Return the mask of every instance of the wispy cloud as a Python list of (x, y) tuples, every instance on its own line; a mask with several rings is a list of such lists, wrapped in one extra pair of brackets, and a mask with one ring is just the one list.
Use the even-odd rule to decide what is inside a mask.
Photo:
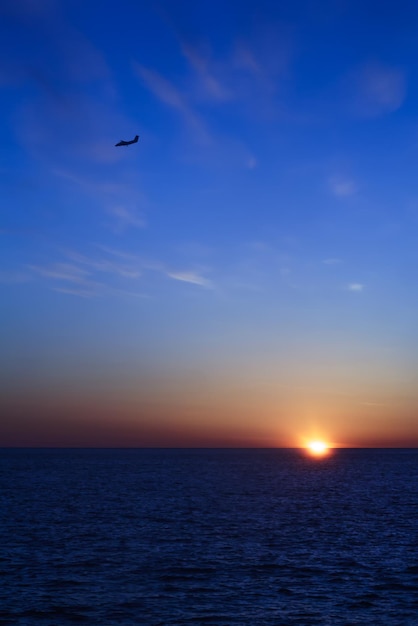
[(130, 210), (123, 206), (115, 206), (108, 210), (109, 214), (116, 218), (116, 222), (114, 226), (115, 233), (123, 233), (128, 227), (141, 228), (141, 229), (146, 227), (146, 223), (145, 219), (137, 215), (135, 211)]
[(256, 76), (261, 76), (263, 73), (263, 69), (260, 63), (256, 58), (253, 52), (248, 45), (241, 41), (236, 44), (233, 56), (232, 62), (234, 66), (238, 69), (244, 70), (249, 72)]
[(134, 69), (137, 75), (153, 95), (164, 104), (178, 112), (187, 124), (194, 132), (197, 139), (205, 142), (209, 142), (209, 136), (206, 128), (201, 119), (189, 104), (184, 94), (167, 79), (158, 73), (136, 62), (134, 62)]
[(108, 296), (113, 297), (123, 297), (143, 299), (148, 299), (150, 296), (144, 293), (122, 289), (114, 288), (104, 284), (96, 284), (96, 286), (93, 285), (92, 288), (82, 288), (52, 287), (52, 290), (56, 292), (84, 298), (104, 297)]
[(375, 62), (369, 62), (352, 73), (348, 80), (352, 93), (351, 97), (353, 112), (364, 117), (373, 117), (391, 113), (399, 109), (402, 105), (406, 97), (407, 89), (407, 83), (405, 71), (401, 68), (397, 67), (388, 66)]
[(289, 75), (294, 53), (294, 44), (289, 31), (280, 24), (270, 24), (261, 27), (257, 35), (253, 37), (251, 42), (242, 40), (236, 42), (230, 66), (236, 71), (249, 78), (264, 92), (271, 95), (275, 92), (279, 91), (283, 81)]
[(54, 168), (52, 174), (69, 181), (82, 188), (95, 194), (113, 194), (118, 195), (122, 194), (126, 186), (121, 183), (114, 181), (113, 182), (108, 180), (102, 181), (95, 180), (66, 169)]
[(343, 177), (332, 177), (328, 182), (330, 191), (334, 196), (339, 197), (346, 197), (354, 195), (357, 191), (357, 186), (353, 180)]
[(326, 265), (337, 265), (342, 263), (343, 262), (342, 259), (335, 257), (331, 257), (329, 258), (323, 259), (322, 263)]
[(349, 283), (346, 289), (352, 292), (361, 292), (363, 291), (365, 287), (363, 284), (359, 283)]
[(278, 94), (284, 78), (288, 76), (293, 52), (293, 44), (288, 30), (279, 24), (258, 24), (257, 29), (248, 40), (231, 41), (231, 52), (215, 58), (206, 40), (191, 43), (183, 38), (179, 37), (181, 49), (191, 68), (193, 79), (190, 83), (190, 97), (200, 103), (224, 105), (232, 101), (243, 104), (248, 114), (248, 108), (263, 113), (276, 111), (284, 106), (277, 107), (277, 102), (273, 102), (274, 96)]
[(149, 90), (153, 93), (155, 97), (168, 106), (177, 110), (187, 116), (191, 113), (184, 97), (178, 89), (166, 78), (154, 71), (136, 62), (134, 64), (134, 68), (138, 76), (145, 84)]
[(212, 286), (212, 282), (200, 274), (196, 272), (191, 271), (177, 272), (168, 271), (167, 276), (175, 280), (185, 282), (204, 287), (208, 288)]
[(106, 287), (103, 283), (96, 281), (92, 273), (76, 265), (68, 263), (55, 263), (47, 266), (41, 266), (31, 265), (28, 269), (34, 274), (47, 281), (50, 288), (54, 291), (82, 297), (94, 297), (102, 294)]
[(204, 116), (197, 112), (199, 103), (195, 100), (192, 105), (194, 88), (181, 91), (173, 84), (164, 77), (136, 63), (136, 73), (155, 97), (178, 114), (189, 131), (194, 145), (186, 147), (182, 146), (183, 158), (188, 161), (210, 164), (218, 168), (235, 167), (252, 170), (257, 167), (257, 160), (250, 149), (241, 141), (224, 134), (220, 134), (212, 130), (205, 121)]
[(91, 289), (80, 289), (60, 287), (52, 287), (52, 290), (56, 292), (78, 297), (87, 298), (97, 297), (99, 294), (98, 292)]
[(109, 259), (106, 255), (102, 255), (95, 257), (85, 255), (75, 251), (67, 251), (67, 256), (80, 265), (87, 268), (91, 272), (96, 272), (104, 274), (110, 274), (118, 276), (122, 278), (136, 279), (140, 277), (143, 272), (139, 259), (132, 259), (132, 261), (123, 263), (117, 262), (113, 259)]
[(123, 259), (132, 262), (137, 263), (141, 262), (138, 256), (129, 252), (104, 245), (100, 244), (95, 244), (95, 248), (108, 255)]
[(205, 95), (213, 100), (223, 102), (231, 99), (232, 95), (231, 90), (221, 83), (220, 79), (215, 76), (213, 65), (207, 55), (200, 54), (197, 49), (190, 45), (182, 42), (181, 47), (183, 54), (195, 71), (197, 75)]
[(108, 228), (117, 234), (122, 234), (129, 228), (145, 228), (147, 224), (144, 215), (132, 206), (146, 204), (144, 197), (135, 184), (121, 183), (119, 179), (99, 181), (84, 174), (82, 175), (67, 169), (54, 169), (53, 174), (79, 187), (81, 191), (99, 203), (107, 214), (113, 218), (111, 223), (107, 223)]
[(85, 282), (86, 278), (89, 274), (86, 270), (74, 265), (66, 263), (57, 263), (46, 267), (30, 265), (29, 269), (42, 277), (77, 283), (81, 283)]
[(126, 295), (138, 297), (146, 297), (144, 293), (137, 289), (138, 284), (142, 290), (144, 284), (159, 284), (153, 278), (150, 283), (151, 273), (158, 277), (168, 277), (176, 281), (188, 283), (209, 289), (213, 287), (212, 281), (207, 278), (201, 270), (193, 270), (177, 271), (168, 269), (164, 262), (143, 259), (134, 254), (105, 246), (97, 245), (88, 254), (66, 249), (61, 251), (62, 255), (67, 260), (41, 265), (31, 265), (27, 267), (33, 276), (37, 276), (45, 280), (50, 288), (59, 292), (86, 297), (107, 295), (111, 296)]

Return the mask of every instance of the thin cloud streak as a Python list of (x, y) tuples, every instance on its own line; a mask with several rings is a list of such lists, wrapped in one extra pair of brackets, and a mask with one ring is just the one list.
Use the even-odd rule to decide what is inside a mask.
[[(146, 202), (143, 196), (134, 184), (118, 182), (117, 180), (111, 181), (98, 181), (95, 179), (90, 179), (84, 175), (82, 176), (69, 170), (58, 169), (54, 169), (53, 174), (70, 182), (79, 187), (82, 192), (99, 202), (105, 212), (115, 219), (111, 224), (107, 224), (108, 228), (117, 234), (123, 234), (130, 228), (134, 228), (143, 229), (147, 227), (147, 222), (142, 212), (138, 212), (137, 206)], [(133, 204), (136, 208), (131, 208)]]
[(229, 100), (233, 97), (233, 93), (222, 84), (219, 79), (215, 78), (213, 70), (209, 59), (199, 54), (197, 50), (192, 46), (182, 42), (181, 45), (181, 49), (183, 54), (197, 74), (198, 80), (202, 87), (204, 95), (215, 101), (221, 102), (225, 102)]
[(92, 270), (94, 270), (100, 273), (113, 274), (125, 278), (138, 279), (142, 274), (142, 268), (138, 262), (127, 264), (116, 263), (101, 256), (97, 259), (86, 256), (75, 251), (68, 251), (67, 256), (82, 265)]
[(114, 229), (117, 233), (122, 233), (126, 231), (126, 229), (130, 227), (142, 229), (146, 227), (146, 221), (141, 217), (137, 215), (134, 211), (130, 210), (123, 206), (115, 206), (108, 210), (109, 214), (116, 218), (116, 223)]
[(170, 108), (176, 110), (182, 117), (188, 126), (194, 133), (196, 139), (200, 142), (206, 143), (210, 142), (210, 138), (204, 124), (188, 103), (184, 95), (166, 78), (154, 71), (134, 61), (134, 71), (152, 94), (161, 102)]
[[(169, 270), (163, 262), (144, 259), (133, 254), (97, 244), (94, 246), (100, 253), (94, 256), (67, 249), (62, 250), (62, 254), (69, 261), (63, 262), (55, 262), (45, 265), (31, 265), (27, 266), (33, 277), (37, 276), (49, 282), (53, 290), (74, 295), (90, 296), (107, 295), (129, 295), (137, 297), (150, 297), (126, 287), (130, 284), (137, 283), (139, 279), (149, 281), (152, 274), (191, 284), (209, 289), (213, 287), (213, 283), (200, 272), (195, 270), (179, 271)], [(68, 287), (63, 283), (73, 283), (75, 287)], [(156, 285), (154, 278), (151, 284)]]
[(43, 267), (31, 265), (28, 268), (42, 277), (78, 283), (85, 283), (85, 277), (90, 275), (90, 273), (74, 265), (63, 263), (58, 263), (49, 267)]
[(74, 296), (85, 298), (91, 298), (96, 297), (100, 294), (91, 290), (75, 289), (60, 287), (52, 287), (52, 291), (69, 295)]
[(167, 276), (173, 279), (178, 281), (185, 282), (204, 287), (209, 288), (213, 285), (209, 280), (197, 273), (192, 271), (187, 272), (167, 272)]

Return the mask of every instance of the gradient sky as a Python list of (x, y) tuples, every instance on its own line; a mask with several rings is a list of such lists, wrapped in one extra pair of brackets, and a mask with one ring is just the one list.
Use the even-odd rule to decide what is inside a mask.
[[(384, 3), (364, 0), (284, 1), (166, 1), (2, 0), (0, 11), (0, 184), (1, 402), (0, 445), (210, 445), (297, 446), (314, 435), (341, 446), (418, 446), (418, 4), (402, 0)], [(114, 143), (140, 134), (139, 144), (117, 149)]]

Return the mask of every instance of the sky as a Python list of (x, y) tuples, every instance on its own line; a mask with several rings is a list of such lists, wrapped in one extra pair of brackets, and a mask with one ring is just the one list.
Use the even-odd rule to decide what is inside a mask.
[[(0, 446), (196, 446), (297, 447), (317, 437), (341, 447), (418, 447), (418, 63), (418, 5), (413, 1), (325, 0), (154, 1), (4, 0), (0, 8), (0, 407)], [(124, 148), (114, 145), (138, 135), (139, 143)]]

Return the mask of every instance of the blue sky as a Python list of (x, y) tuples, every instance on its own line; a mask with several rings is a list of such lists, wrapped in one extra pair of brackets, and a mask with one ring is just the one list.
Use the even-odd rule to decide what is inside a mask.
[[(3, 394), (11, 425), (21, 405), (70, 412), (76, 397), (81, 415), (111, 407), (112, 420), (170, 428), (262, 444), (293, 445), (308, 429), (346, 445), (418, 442), (418, 429), (414, 424), (418, 337), (416, 284), (418, 207), (417, 30), (418, 7), (412, 2), (243, 2), (103, 2), (14, 0), (3, 3), (0, 12), (1, 163), (0, 273)], [(115, 143), (140, 134), (137, 145), (116, 149)], [(23, 428), (36, 431), (36, 417)]]

